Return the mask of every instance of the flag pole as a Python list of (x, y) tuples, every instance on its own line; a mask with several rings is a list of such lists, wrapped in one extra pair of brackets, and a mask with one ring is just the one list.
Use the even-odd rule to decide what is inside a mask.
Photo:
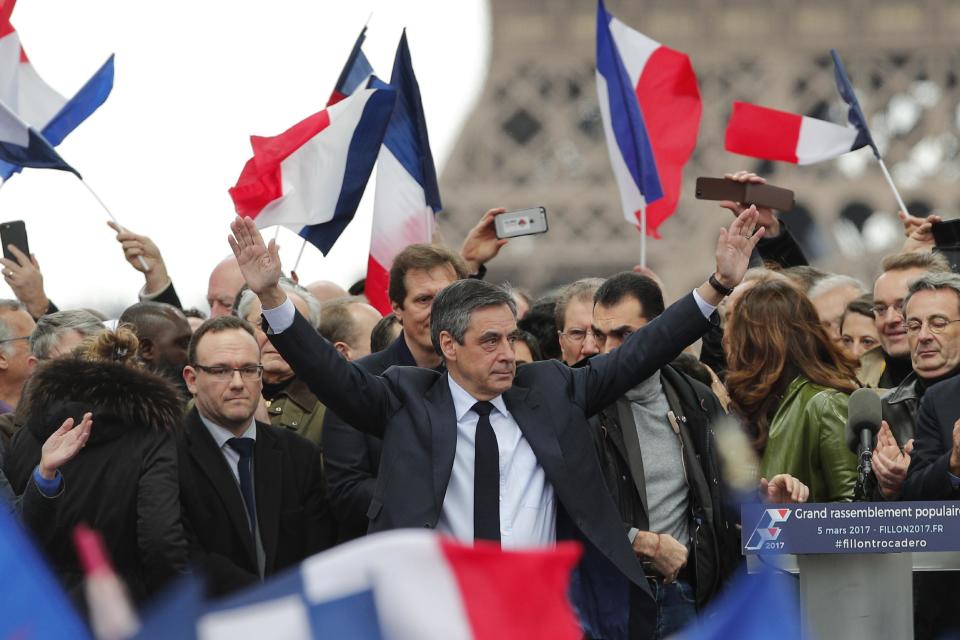
[[(123, 231), (127, 231), (127, 229), (122, 225), (119, 222), (96, 192), (79, 175), (75, 174), (80, 181), (97, 201), (115, 224)], [(142, 255), (137, 256), (139, 262), (145, 271), (149, 273), (150, 269), (148, 264), (145, 260)]]
[(293, 267), (291, 271), (294, 272), (296, 271), (300, 261), (304, 252), (305, 247), (307, 243), (306, 239), (304, 239)]
[(647, 220), (646, 207), (644, 207), (641, 213), (641, 245), (640, 266), (646, 268), (646, 251), (647, 229)]
[(883, 174), (895, 197), (900, 208), (904, 213), (909, 214), (909, 212), (898, 190), (893, 181), (892, 177), (887, 168), (882, 157), (877, 156), (878, 162)]

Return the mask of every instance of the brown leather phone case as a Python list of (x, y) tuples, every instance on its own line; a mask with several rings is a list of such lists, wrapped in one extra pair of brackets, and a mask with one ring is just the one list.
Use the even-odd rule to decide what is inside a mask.
[(698, 177), (696, 183), (696, 198), (707, 200), (729, 200), (746, 204), (753, 204), (782, 211), (790, 211), (794, 206), (794, 192), (788, 189), (766, 184), (743, 183), (721, 178)]

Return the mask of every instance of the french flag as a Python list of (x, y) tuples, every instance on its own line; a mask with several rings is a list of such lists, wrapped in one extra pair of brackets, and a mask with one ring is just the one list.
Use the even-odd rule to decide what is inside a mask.
[[(112, 54), (107, 60), (72, 98), (67, 99), (52, 88), (37, 74), (21, 45), (19, 37), (9, 19), (15, 4), (15, 0), (8, 0), (0, 10), (0, 101), (39, 134), (52, 146), (57, 146), (80, 124), (102, 105), (112, 90), (114, 78), (114, 59)], [(26, 166), (34, 167), (42, 165), (12, 162), (5, 155), (0, 163), (0, 178), (6, 180)]]
[(597, 17), (597, 83), (600, 108), (610, 157), (625, 217), (630, 223), (644, 227), (649, 235), (658, 238), (657, 227), (674, 212), (679, 199), (683, 167), (694, 151), (702, 110), (701, 100), (696, 77), (687, 55), (671, 49), (632, 29), (608, 13), (600, 0)]
[(270, 637), (291, 640), (318, 638), (349, 638), (353, 640), (421, 640), (428, 637), (455, 640), (577, 640), (583, 636), (567, 597), (571, 572), (581, 552), (575, 543), (564, 543), (550, 549), (508, 552), (491, 545), (464, 546), (426, 531), (399, 530), (370, 535), (303, 561), (300, 566), (251, 589), (216, 603), (194, 623), (180, 611), (143, 620), (142, 637), (197, 638), (201, 640), (238, 640)]
[(413, 68), (405, 30), (397, 48), (390, 84), (397, 92), (396, 105), (379, 152), (370, 249), (365, 286), (365, 294), (370, 304), (384, 314), (391, 312), (391, 305), (388, 297), (389, 271), (395, 256), (411, 244), (431, 242), (435, 213), (442, 208), (436, 172), (431, 152), (419, 87)]
[(832, 159), (869, 144), (854, 125), (844, 126), (813, 118), (768, 108), (744, 102), (734, 102), (732, 112), (726, 128), (725, 141), (725, 150), (742, 155), (774, 161), (781, 161), (804, 165)]
[(374, 165), (396, 98), (396, 91), (372, 77), (365, 88), (296, 124), (280, 135), (272, 137), (251, 136), (253, 156), (245, 165), (235, 186), (229, 189), (237, 214), (254, 218), (259, 229), (280, 224), (298, 233), (326, 255), (354, 215)]
[(4, 104), (0, 101), (0, 163), (19, 169), (23, 167), (57, 169), (73, 173), (80, 179), (80, 174), (63, 160), (51, 145), (39, 134), (24, 122)]
[(364, 41), (367, 28), (364, 26), (354, 45), (338, 79), (335, 88), (327, 102), (327, 106), (331, 106), (342, 100), (364, 85), (369, 77), (374, 73), (373, 69), (362, 50), (362, 45)]

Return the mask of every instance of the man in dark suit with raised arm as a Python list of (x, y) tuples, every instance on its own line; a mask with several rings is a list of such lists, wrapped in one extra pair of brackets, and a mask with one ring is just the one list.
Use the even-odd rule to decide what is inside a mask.
[[(250, 218), (234, 221), (230, 243), (250, 289), (260, 297), (273, 344), (317, 396), (356, 428), (384, 438), (378, 482), (368, 514), (372, 531), (409, 527), (432, 528), (461, 540), (487, 540), (509, 548), (550, 545), (557, 539), (576, 539), (584, 545), (584, 556), (573, 578), (572, 600), (589, 635), (608, 637), (627, 635), (627, 611), (650, 613), (653, 603), (645, 577), (602, 478), (586, 419), (667, 363), (708, 329), (715, 306), (743, 277), (751, 251), (764, 232), (752, 233), (758, 216), (753, 207), (740, 215), (718, 240), (716, 274), (625, 342), (624, 346), (576, 370), (551, 360), (516, 368), (513, 344), (517, 332), (515, 303), (504, 289), (478, 281), (462, 280), (447, 287), (436, 296), (431, 315), (431, 341), (446, 363), (447, 373), (399, 366), (377, 376), (346, 361), (301, 318), (277, 285), (281, 266), (274, 241), (268, 248)], [(650, 637), (654, 632), (650, 615), (636, 615), (629, 621), (631, 636)], [(646, 603), (628, 607), (629, 581), (636, 585)]]

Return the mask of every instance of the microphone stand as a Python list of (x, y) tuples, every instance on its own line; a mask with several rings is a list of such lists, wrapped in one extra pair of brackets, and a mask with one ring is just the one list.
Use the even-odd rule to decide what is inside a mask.
[(854, 493), (854, 501), (870, 501), (870, 496), (873, 488), (872, 475), (872, 453), (871, 448), (868, 442), (872, 444), (872, 434), (867, 435), (866, 438), (861, 435), (861, 445), (859, 449), (858, 475)]

